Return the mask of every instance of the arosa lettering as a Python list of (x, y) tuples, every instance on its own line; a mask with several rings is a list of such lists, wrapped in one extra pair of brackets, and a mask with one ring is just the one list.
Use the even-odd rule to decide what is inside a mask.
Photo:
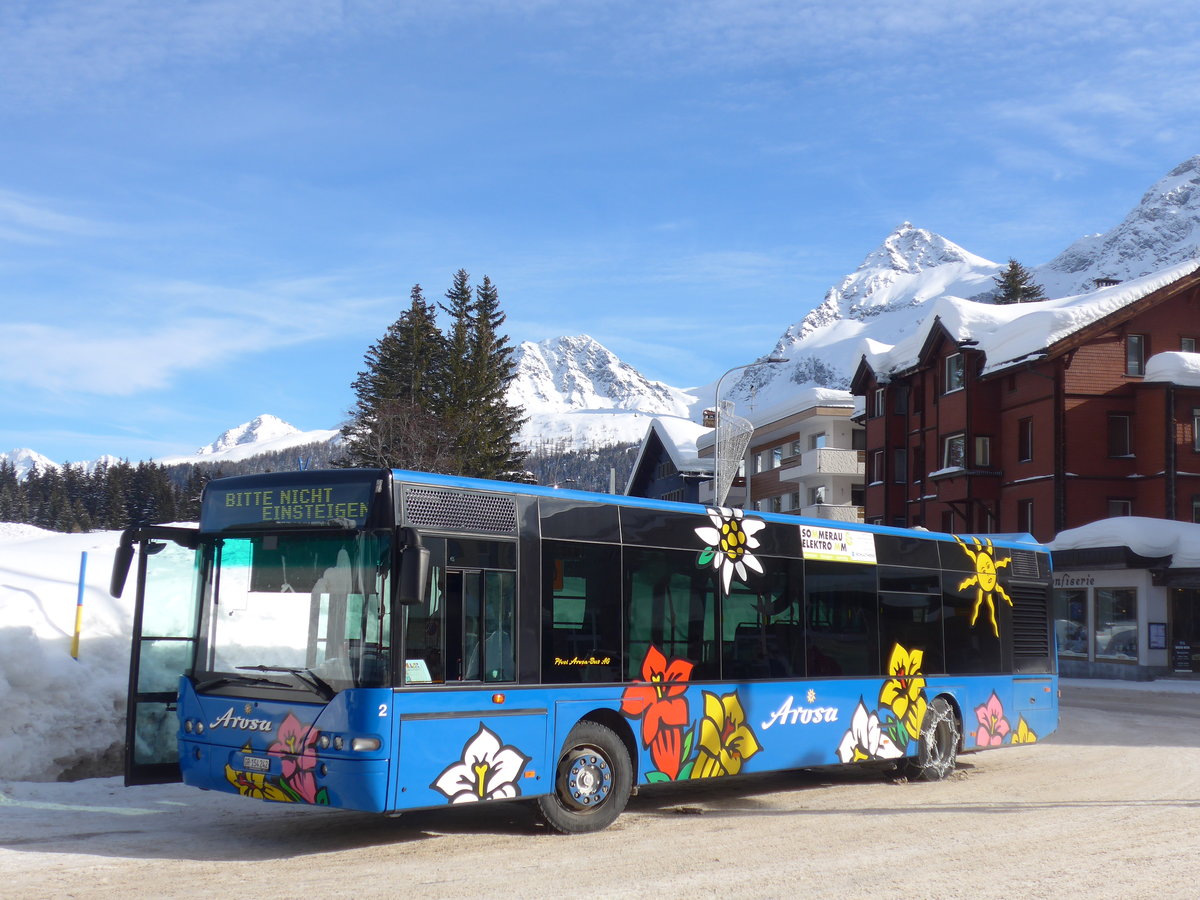
[(837, 722), (839, 709), (835, 707), (819, 707), (793, 706), (794, 697), (789, 695), (780, 707), (772, 713), (770, 719), (761, 723), (761, 727), (764, 731), (776, 724), (816, 724), (826, 722)]
[(232, 705), (226, 712), (210, 723), (209, 727), (213, 729), (218, 728), (231, 728), (241, 730), (268, 732), (272, 731), (274, 726), (271, 720), (246, 718), (234, 715), (234, 710)]

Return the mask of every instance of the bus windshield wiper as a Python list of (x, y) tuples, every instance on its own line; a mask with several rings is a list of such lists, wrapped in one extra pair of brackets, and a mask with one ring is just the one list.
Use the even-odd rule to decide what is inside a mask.
[(285, 672), (293, 675), (322, 698), (327, 701), (331, 699), (336, 695), (336, 691), (325, 681), (308, 668), (298, 667), (255, 665), (257, 666), (238, 666), (237, 669), (265, 672)]
[(289, 684), (271, 679), (246, 676), (219, 676), (194, 685), (196, 691), (201, 692), (228, 684), (261, 684), (282, 687), (290, 687)]

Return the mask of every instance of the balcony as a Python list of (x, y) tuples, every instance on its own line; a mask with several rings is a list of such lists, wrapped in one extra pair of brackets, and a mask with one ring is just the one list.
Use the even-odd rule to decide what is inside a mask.
[(804, 452), (799, 459), (799, 464), (782, 468), (779, 473), (779, 479), (787, 481), (802, 481), (807, 478), (819, 476), (863, 476), (865, 469), (865, 451), (825, 447)]
[(860, 506), (827, 504), (818, 504), (804, 507), (797, 511), (799, 515), (806, 517), (819, 518), (836, 521), (864, 523), (864, 508)]

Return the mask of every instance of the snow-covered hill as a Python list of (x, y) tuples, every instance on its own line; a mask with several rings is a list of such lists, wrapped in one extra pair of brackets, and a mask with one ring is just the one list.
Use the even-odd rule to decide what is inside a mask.
[(1104, 233), (1082, 237), (1048, 263), (1034, 269), (1034, 274), (1051, 298), (1083, 293), (1095, 289), (1096, 278), (1110, 278), (1126, 281), (1194, 259), (1200, 252), (1200, 156), (1195, 156), (1175, 168), (1151, 187), (1120, 224)]
[(244, 460), (260, 454), (281, 451), (316, 443), (323, 443), (340, 440), (340, 433), (338, 429), (303, 431), (275, 416), (264, 414), (233, 428), (228, 429), (210, 443), (197, 449), (193, 455), (167, 457), (159, 461), (164, 465), (172, 465), (190, 463)]
[(578, 448), (639, 441), (645, 435), (650, 419), (656, 415), (688, 417), (696, 403), (696, 395), (646, 378), (588, 335), (581, 335), (520, 344), (515, 354), (515, 376), (508, 393), (509, 402), (524, 409), (529, 417), (519, 437), (523, 446), (534, 448), (548, 444)]

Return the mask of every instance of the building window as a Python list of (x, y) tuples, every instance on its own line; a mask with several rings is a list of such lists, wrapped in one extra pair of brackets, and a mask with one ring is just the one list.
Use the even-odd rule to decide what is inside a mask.
[(1127, 457), (1132, 456), (1130, 424), (1130, 416), (1123, 414), (1109, 414), (1108, 419), (1108, 456), (1113, 457)]
[(827, 439), (826, 433), (822, 432), (810, 436), (809, 441), (809, 449), (820, 449), (825, 447)]
[(924, 446), (918, 446), (915, 450), (912, 457), (912, 473), (911, 480), (915, 483), (920, 483), (924, 477), (923, 464), (924, 466)]
[(854, 428), (851, 433), (851, 449), (858, 450), (866, 450), (866, 433), (865, 429), (859, 428)]
[(893, 475), (896, 483), (901, 484), (906, 483), (908, 467), (907, 460), (907, 451), (904, 449), (896, 449), (894, 453)]
[(873, 452), (872, 461), (872, 468), (871, 479), (872, 483), (881, 483), (884, 479), (884, 454), (882, 450), (878, 450)]
[(1196, 338), (1192, 337), (1183, 337), (1181, 340), (1181, 352), (1190, 353), (1196, 353)]
[(1138, 656), (1137, 592), (1135, 588), (1095, 588), (1094, 592), (1095, 614), (1095, 658), (1100, 659), (1136, 660)]
[(789, 494), (789, 501), (786, 508), (790, 511), (798, 511), (801, 509), (800, 496), (799, 490)]
[(784, 511), (783, 506), (783, 495), (777, 495), (770, 498), (770, 511), (776, 513), (780, 513)]
[(802, 452), (802, 446), (801, 441), (798, 439), (792, 442), (791, 447), (791, 457), (800, 456)]
[(781, 466), (784, 454), (784, 448), (782, 446), (774, 448), (770, 452), (770, 464), (771, 468), (777, 468)]
[(874, 391), (873, 398), (873, 417), (878, 417), (884, 415), (885, 405), (885, 392), (883, 388), (878, 388)]
[(944, 393), (950, 393), (963, 389), (964, 385), (964, 361), (961, 353), (956, 353), (946, 358), (945, 365)]
[(1126, 374), (1136, 376), (1143, 376), (1145, 372), (1145, 361), (1146, 339), (1145, 335), (1139, 334), (1127, 334), (1126, 339)]
[(986, 436), (979, 436), (975, 438), (975, 452), (974, 463), (976, 467), (988, 467), (991, 465), (990, 452), (990, 437)]
[(966, 438), (962, 433), (949, 436), (944, 440), (943, 468), (964, 468), (966, 460), (965, 456)]
[(1030, 417), (1019, 419), (1018, 426), (1018, 460), (1022, 462), (1033, 460), (1033, 419)]
[(1088, 591), (1084, 589), (1056, 589), (1053, 596), (1056, 638), (1059, 656), (1083, 658), (1088, 658), (1088, 628), (1087, 617)]
[(1110, 498), (1108, 501), (1108, 517), (1132, 516), (1132, 500), (1126, 499)]
[(1193, 449), (1196, 452), (1200, 452), (1200, 408), (1194, 408), (1192, 411)]
[(907, 414), (909, 389), (908, 385), (895, 385), (893, 389), (893, 413), (899, 415)]
[(809, 488), (809, 505), (814, 506), (821, 505), (826, 503), (826, 487), (823, 485)]
[(1194, 495), (1192, 501), (1192, 517), (1191, 521), (1194, 523), (1200, 524), (1200, 495)]
[(1034, 528), (1034, 502), (1032, 499), (1018, 500), (1018, 529), (1029, 534), (1033, 534)]

